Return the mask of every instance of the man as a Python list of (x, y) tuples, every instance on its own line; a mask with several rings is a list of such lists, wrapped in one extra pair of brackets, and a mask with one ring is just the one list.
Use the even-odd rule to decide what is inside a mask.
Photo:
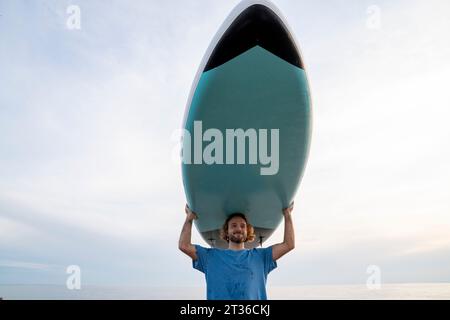
[(293, 203), (287, 208), (283, 209), (285, 225), (284, 232), (284, 241), (266, 248), (245, 249), (244, 244), (254, 239), (254, 230), (243, 213), (236, 213), (229, 216), (225, 222), (222, 231), (222, 238), (229, 243), (228, 249), (207, 248), (191, 244), (191, 232), (193, 220), (197, 218), (196, 214), (186, 205), (185, 210), (187, 216), (180, 235), (179, 244), (179, 249), (193, 259), (194, 268), (204, 273), (207, 284), (207, 300), (267, 300), (266, 283), (268, 273), (277, 267), (277, 260), (295, 247), (294, 230), (291, 215), (293, 208)]

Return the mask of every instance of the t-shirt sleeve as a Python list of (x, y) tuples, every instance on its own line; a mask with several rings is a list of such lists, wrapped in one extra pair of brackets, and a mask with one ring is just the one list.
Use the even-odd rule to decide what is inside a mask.
[(201, 272), (205, 273), (207, 272), (208, 260), (208, 254), (210, 249), (208, 248), (203, 247), (199, 245), (194, 245), (196, 249), (197, 260), (193, 260), (193, 267)]
[(262, 249), (263, 251), (264, 269), (266, 274), (270, 273), (271, 271), (277, 267), (277, 262), (273, 260), (272, 251), (272, 246), (270, 246), (270, 247)]

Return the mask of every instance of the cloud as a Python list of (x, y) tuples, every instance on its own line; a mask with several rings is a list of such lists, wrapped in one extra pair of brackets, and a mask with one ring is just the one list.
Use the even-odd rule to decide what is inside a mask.
[(368, 273), (368, 267), (374, 265), (380, 268), (381, 284), (397, 283), (440, 282), (446, 281), (450, 275), (448, 268), (450, 261), (450, 242), (448, 238), (440, 244), (434, 244), (419, 251), (413, 249), (424, 245), (416, 235), (409, 237), (387, 237), (375, 239), (362, 239), (358, 242), (353, 241), (340, 245), (341, 241), (337, 240), (338, 244), (317, 250), (310, 250), (307, 243), (298, 245), (294, 254), (289, 253), (283, 260), (278, 262), (278, 268), (269, 275), (271, 285), (299, 285), (322, 284), (354, 284), (365, 285), (371, 273)]
[(56, 266), (47, 265), (49, 264), (43, 264), (28, 262), (16, 261), (0, 260), (0, 268), (16, 268), (31, 269), (35, 269), (39, 270), (46, 269), (54, 268)]

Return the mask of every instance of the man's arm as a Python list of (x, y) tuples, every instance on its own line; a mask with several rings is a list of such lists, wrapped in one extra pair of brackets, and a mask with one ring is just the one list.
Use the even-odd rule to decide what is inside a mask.
[(190, 210), (190, 209), (186, 204), (185, 211), (187, 215), (180, 235), (179, 244), (179, 249), (194, 260), (197, 260), (196, 249), (194, 245), (192, 245), (191, 240), (191, 234), (192, 224), (193, 220), (197, 218), (196, 214)]
[(291, 213), (293, 209), (293, 203), (287, 208), (283, 209), (284, 218), (285, 222), (284, 229), (284, 240), (282, 243), (276, 244), (272, 246), (272, 256), (274, 261), (278, 260), (282, 256), (295, 248), (295, 238), (293, 224), (292, 220)]

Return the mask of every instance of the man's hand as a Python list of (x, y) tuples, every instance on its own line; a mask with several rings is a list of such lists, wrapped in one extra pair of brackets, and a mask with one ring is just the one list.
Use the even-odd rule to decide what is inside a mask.
[(284, 219), (285, 224), (284, 231), (284, 239), (282, 243), (276, 244), (272, 246), (272, 257), (274, 261), (278, 260), (281, 257), (288, 252), (294, 249), (295, 245), (295, 241), (294, 230), (291, 214), (293, 210), (294, 201), (288, 207), (283, 209)]
[(185, 210), (185, 211), (187, 215), (186, 219), (189, 221), (192, 221), (198, 218), (196, 214), (197, 213), (195, 213), (191, 210), (187, 204), (186, 203)]
[(292, 213), (293, 209), (294, 203), (293, 201), (289, 206), (289, 207), (283, 209), (283, 212), (284, 216), (285, 216)]

